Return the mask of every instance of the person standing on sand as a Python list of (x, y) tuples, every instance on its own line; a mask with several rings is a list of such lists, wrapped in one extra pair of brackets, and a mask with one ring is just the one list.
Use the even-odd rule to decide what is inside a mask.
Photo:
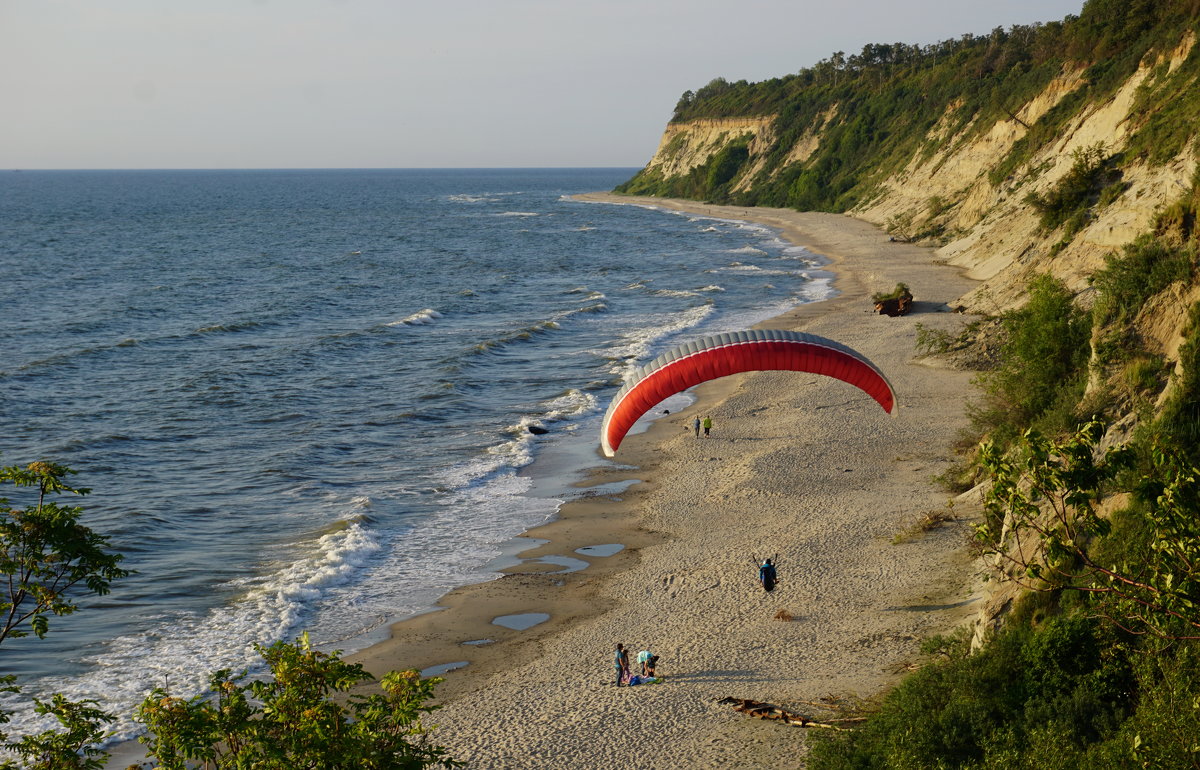
[(710, 435), (710, 431), (712, 427), (712, 420), (710, 416), (705, 416), (702, 421), (702, 425), (705, 437), (707, 437)]
[(768, 593), (773, 591), (777, 583), (777, 572), (776, 567), (773, 563), (771, 558), (767, 558), (759, 569), (759, 582), (761, 587)]
[(616, 686), (621, 686), (622, 680), (628, 676), (629, 672), (629, 660), (628, 655), (622, 644), (618, 643), (615, 649), (614, 665), (616, 670)]
[(701, 425), (701, 419), (698, 415), (694, 421), (693, 425), (696, 438), (699, 437), (700, 433)]

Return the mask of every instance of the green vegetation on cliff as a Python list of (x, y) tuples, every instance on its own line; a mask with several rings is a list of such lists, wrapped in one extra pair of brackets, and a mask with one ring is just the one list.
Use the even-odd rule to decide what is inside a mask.
[[(986, 36), (967, 35), (926, 46), (869, 44), (858, 54), (839, 53), (795, 74), (758, 83), (715, 81), (680, 98), (671, 122), (680, 123), (703, 118), (775, 117), (771, 141), (758, 164), (747, 163), (748, 155), (717, 153), (687, 175), (668, 177), (652, 166), (617, 188), (617, 192), (708, 200), (712, 202), (787, 207), (803, 210), (844, 211), (877, 195), (879, 183), (917, 158), (928, 159), (949, 136), (961, 141), (986, 133), (998, 122), (1011, 120), (1058, 75), (1082, 72), (1078, 86), (1026, 128), (1027, 132), (989, 173), (993, 185), (1012, 179), (1037, 152), (1060, 135), (1063, 127), (1087, 106), (1102, 104), (1135, 72), (1148, 53), (1173, 51), (1200, 16), (1200, 0), (1088, 0), (1080, 14), (1058, 22), (996, 29)], [(1195, 50), (1174, 73), (1160, 67), (1140, 90), (1126, 158), (1162, 163), (1178, 154), (1192, 138), (1200, 112), (1200, 101), (1192, 97), (1200, 67), (1200, 51)], [(820, 132), (820, 143), (804, 161), (788, 160), (799, 139)]]
[[(978, 458), (990, 484), (977, 542), (1002, 576), (1029, 589), (997, 633), (974, 652), (964, 634), (929, 640), (927, 664), (886, 696), (860, 729), (816, 741), (808, 765), (819, 770), (855, 768), (1171, 768), (1200, 766), (1200, 512), (1200, 303), (1193, 306), (1175, 371), (1169, 374), (1138, 334), (1161, 297), (1183, 296), (1196, 285), (1200, 263), (1195, 226), (1199, 185), (1158, 216), (1152, 231), (1111, 256), (1093, 277), (1094, 301), (1090, 311), (1081, 310), (1061, 283), (1045, 275), (1031, 283), (1028, 304), (999, 318), (1003, 339), (998, 366), (980, 375), (981, 396), (973, 411), (975, 429), (990, 439)], [(1106, 424), (1131, 415), (1140, 419), (1127, 444), (1101, 452), (1096, 447)]]

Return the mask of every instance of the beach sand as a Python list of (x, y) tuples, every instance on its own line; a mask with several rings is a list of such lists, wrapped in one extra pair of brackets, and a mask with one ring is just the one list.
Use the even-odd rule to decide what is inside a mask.
[[(953, 331), (969, 319), (948, 309), (975, 284), (922, 247), (891, 242), (877, 228), (845, 216), (590, 194), (580, 200), (642, 204), (778, 227), (788, 239), (830, 259), (838, 297), (799, 308), (760, 326), (807, 331), (837, 340), (862, 352), (886, 373), (898, 394), (899, 412), (891, 417), (860, 391), (829, 378), (797, 373), (757, 373), (726, 378), (698, 387), (696, 404), (626, 438), (614, 463), (598, 457), (583, 497), (563, 506), (558, 519), (527, 534), (549, 542), (521, 554), (526, 561), (498, 580), (453, 591), (438, 610), (395, 625), (391, 639), (352, 656), (374, 672), (468, 662), (439, 685), (435, 740), (473, 768), (803, 768), (807, 730), (749, 718), (715, 701), (727, 696), (765, 701), (814, 715), (822, 698), (871, 698), (892, 685), (919, 659), (919, 640), (969, 621), (981, 603), (966, 542), (970, 512), (958, 507), (959, 520), (917, 535), (909, 533), (923, 513), (944, 509), (950, 495), (931, 480), (950, 465), (971, 389), (970, 374), (915, 362), (916, 324)], [(663, 684), (615, 688), (611, 661), (616, 642), (659, 654)], [(874, 314), (869, 297), (903, 281), (917, 297), (911, 315), (895, 319)], [(781, 585), (772, 595), (760, 590), (751, 558), (778, 555)], [(522, 631), (499, 627), (493, 617), (548, 612), (549, 620)], [(537, 556), (580, 557), (591, 566), (566, 574)], [(579, 556), (575, 548), (620, 543), (626, 548), (611, 556)], [(713, 436), (696, 438), (690, 428), (695, 415), (712, 415)], [(774, 619), (780, 609), (792, 614), (790, 622)]]

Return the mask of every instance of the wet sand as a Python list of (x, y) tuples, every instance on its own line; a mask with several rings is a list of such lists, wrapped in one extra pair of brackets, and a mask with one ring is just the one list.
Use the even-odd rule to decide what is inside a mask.
[[(350, 657), (374, 671), (456, 665), (438, 690), (435, 740), (474, 768), (760, 768), (803, 767), (805, 730), (751, 719), (715, 702), (725, 696), (763, 700), (808, 713), (823, 696), (869, 698), (887, 689), (918, 659), (919, 640), (969, 620), (979, 604), (966, 545), (968, 506), (957, 506), (958, 520), (922, 534), (896, 538), (928, 511), (945, 508), (949, 495), (931, 480), (953, 461), (952, 443), (964, 425), (971, 374), (914, 362), (916, 324), (953, 331), (969, 319), (948, 310), (976, 284), (938, 261), (931, 250), (892, 242), (879, 229), (845, 216), (590, 194), (578, 199), (598, 203), (640, 204), (775, 226), (790, 240), (830, 259), (838, 297), (803, 306), (760, 326), (807, 331), (834, 339), (861, 351), (886, 373), (898, 394), (899, 413), (890, 417), (865, 395), (848, 385), (816, 375), (771, 372), (728, 377), (696, 388), (697, 403), (624, 440), (615, 463), (598, 456), (579, 499), (565, 504), (558, 519), (526, 534), (547, 542), (520, 554), (523, 561), (498, 580), (452, 591), (437, 610), (395, 625), (391, 639)], [(612, 686), (614, 643), (659, 653), (665, 683), (629, 688)], [(917, 297), (912, 314), (897, 319), (875, 315), (869, 297), (904, 281)], [(781, 586), (769, 596), (758, 587), (752, 558), (779, 554)], [(495, 617), (545, 612), (550, 619), (520, 630), (494, 624)], [(712, 415), (713, 436), (696, 438), (690, 428), (695, 415)], [(614, 555), (592, 555), (575, 550), (607, 543), (625, 546)]]

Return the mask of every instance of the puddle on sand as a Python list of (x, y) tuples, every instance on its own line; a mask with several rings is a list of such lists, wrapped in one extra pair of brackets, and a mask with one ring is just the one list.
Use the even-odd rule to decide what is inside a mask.
[(477, 640), (471, 640), (462, 642), (463, 645), (480, 646), (488, 645), (494, 643), (494, 640), (490, 639), (479, 639)]
[(526, 563), (535, 563), (539, 562), (556, 565), (564, 568), (562, 569), (546, 573), (548, 574), (560, 574), (578, 571), (586, 568), (591, 565), (584, 560), (561, 556), (543, 556), (528, 559)]
[(421, 670), (420, 675), (425, 678), (437, 676), (440, 676), (451, 671), (459, 669), (469, 665), (469, 661), (459, 661), (455, 662), (437, 665)]
[(608, 557), (616, 554), (626, 547), (622, 544), (604, 544), (600, 545), (587, 546), (575, 549), (575, 552), (585, 556), (604, 557)]
[(493, 619), (492, 623), (500, 626), (519, 631), (527, 629), (549, 620), (550, 615), (546, 613), (525, 613), (519, 614), (500, 616)]

